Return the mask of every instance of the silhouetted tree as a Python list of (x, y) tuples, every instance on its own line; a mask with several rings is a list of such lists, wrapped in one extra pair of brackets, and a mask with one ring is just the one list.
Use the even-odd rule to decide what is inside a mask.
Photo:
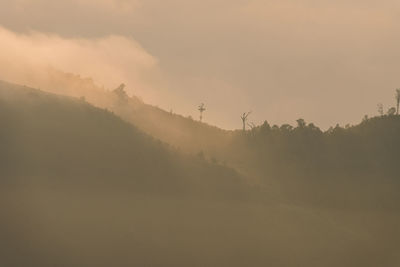
[(289, 132), (293, 130), (293, 127), (291, 125), (287, 124), (283, 124), (282, 126), (281, 124), (280, 130), (283, 132)]
[(271, 132), (271, 127), (267, 121), (264, 121), (264, 122), (260, 127), (261, 132), (264, 134), (269, 132), (270, 130)]
[(116, 94), (118, 97), (120, 101), (125, 101), (128, 97), (128, 96), (124, 89), (125, 89), (126, 86), (123, 82), (119, 87), (113, 90), (114, 94)]
[(376, 106), (378, 106), (378, 112), (380, 116), (383, 116), (384, 114), (384, 108), (382, 103), (380, 103)]
[(400, 99), (400, 89), (396, 89), (396, 93), (395, 97), (397, 106), (396, 113), (398, 115), (399, 115), (399, 111)]
[(251, 128), (249, 129), (253, 129), (257, 126), (252, 122), (250, 122), (246, 124)]
[(200, 112), (200, 122), (202, 122), (202, 120), (203, 116), (202, 116), (204, 111), (207, 109), (204, 107), (204, 103), (201, 103), (201, 105), (199, 105), (198, 109)]
[(387, 111), (387, 115), (392, 116), (396, 114), (396, 108), (392, 107), (388, 109), (390, 110)]
[(305, 128), (306, 127), (306, 123), (305, 120), (300, 118), (300, 119), (297, 120), (298, 128)]
[(248, 117), (251, 113), (251, 111), (246, 113), (243, 113), (241, 117), (243, 125), (243, 131), (247, 130), (246, 129), (247, 119)]

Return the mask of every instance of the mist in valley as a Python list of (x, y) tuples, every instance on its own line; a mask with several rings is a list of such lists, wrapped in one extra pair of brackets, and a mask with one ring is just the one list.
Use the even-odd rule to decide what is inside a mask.
[[(119, 0), (85, 1), (80, 0), (53, 2), (41, 0), (0, 2), (0, 266), (84, 266), (286, 266), (398, 266), (400, 262), (400, 183), (399, 178), (400, 92), (395, 72), (398, 53), (393, 44), (398, 40), (390, 34), (399, 25), (392, 10), (398, 5), (390, 0), (381, 5), (370, 2), (329, 3), (300, 0), (296, 2), (224, 1), (184, 2), (172, 0), (168, 2)], [(333, 18), (340, 10), (344, 17), (341, 24)], [(362, 40), (368, 43), (364, 50), (358, 50)], [(268, 47), (264, 36), (271, 36)], [(201, 16), (208, 10), (209, 20)], [(370, 51), (384, 51), (380, 56)]]

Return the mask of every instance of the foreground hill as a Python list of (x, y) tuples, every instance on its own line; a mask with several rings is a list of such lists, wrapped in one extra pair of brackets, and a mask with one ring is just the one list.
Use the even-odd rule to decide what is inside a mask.
[(29, 176), (48, 177), (52, 179), (66, 179), (91, 183), (104, 183), (128, 186), (135, 190), (179, 191), (194, 190), (200, 187), (206, 187), (208, 182), (214, 186), (221, 181), (226, 182), (231, 179), (232, 184), (239, 183), (239, 176), (233, 171), (215, 164), (208, 164), (204, 159), (182, 155), (122, 120), (106, 110), (96, 108), (81, 100), (59, 96), (24, 87), (17, 86), (0, 82), (0, 122), (2, 126), (0, 156), (4, 163), (2, 171), (13, 177), (24, 177)]
[[(253, 170), (253, 166), (249, 166), (247, 158), (249, 153), (245, 150), (237, 151), (234, 138), (236, 136), (234, 131), (227, 131), (211, 125), (194, 120), (192, 118), (173, 113), (145, 103), (138, 97), (134, 95), (128, 95), (125, 88), (123, 86), (113, 90), (109, 90), (102, 87), (97, 86), (93, 80), (89, 78), (83, 78), (78, 75), (61, 72), (50, 68), (47, 76), (41, 84), (43, 91), (79, 98), (97, 107), (104, 109), (108, 109), (124, 120), (134, 125), (143, 132), (168, 144), (186, 154), (199, 155), (213, 161), (219, 161), (229, 166), (246, 177), (247, 181), (257, 182), (259, 174)], [(128, 88), (131, 92), (133, 88)]]
[(357, 176), (374, 173), (378, 175), (382, 174), (386, 177), (396, 177), (397, 171), (398, 153), (400, 146), (398, 139), (400, 132), (400, 116), (385, 116), (369, 119), (356, 126), (343, 128), (338, 126), (327, 131), (322, 131), (312, 123), (308, 124), (301, 119), (296, 127), (286, 124), (279, 126), (265, 123), (248, 131), (228, 131), (175, 114), (163, 110), (145, 103), (135, 96), (128, 96), (122, 87), (111, 92), (95, 85), (91, 79), (85, 79), (76, 75), (50, 70), (45, 90), (79, 98), (84, 97), (86, 101), (96, 106), (109, 109), (126, 121), (131, 123), (144, 132), (177, 148), (184, 152), (191, 154), (201, 153), (207, 158), (223, 162), (243, 174), (252, 181), (264, 181), (277, 176), (304, 176), (317, 175), (336, 175)]
[[(265, 181), (257, 189), (246, 184), (244, 179), (234, 171), (198, 156), (183, 155), (106, 110), (93, 107), (84, 100), (51, 94), (33, 89), (0, 82), (0, 217), (0, 259), (3, 266), (91, 266), (329, 266), (397, 266), (400, 262), (398, 252), (400, 215), (395, 208), (379, 208), (382, 202), (374, 196), (375, 208), (368, 208), (372, 202), (359, 201), (360, 205), (347, 208), (341, 206), (319, 205), (313, 201), (304, 201), (304, 194), (292, 199), (274, 193)], [(278, 175), (287, 162), (300, 163), (306, 154), (300, 148), (284, 153), (283, 147), (289, 140), (274, 141), (276, 149), (267, 144), (271, 134), (257, 128), (254, 132), (234, 133), (230, 150), (238, 152), (243, 163), (269, 179), (287, 177), (286, 183), (281, 183), (281, 190), (287, 192), (288, 184), (303, 185), (298, 189), (315, 188), (314, 177), (308, 180), (302, 175)], [(263, 155), (273, 155), (279, 152), (291, 156), (287, 159), (279, 158), (283, 163), (267, 169), (270, 160)], [(359, 187), (380, 185), (355, 175), (359, 180)], [(334, 188), (322, 192), (340, 196), (340, 190)], [(332, 199), (320, 193), (320, 199), (332, 203)], [(330, 180), (332, 185), (342, 185), (342, 180)], [(283, 136), (273, 127), (271, 136)], [(354, 187), (354, 198), (361, 196), (358, 188)], [(345, 171), (333, 173), (336, 179)], [(299, 137), (293, 131), (289, 135)], [(337, 161), (340, 170), (342, 161)]]

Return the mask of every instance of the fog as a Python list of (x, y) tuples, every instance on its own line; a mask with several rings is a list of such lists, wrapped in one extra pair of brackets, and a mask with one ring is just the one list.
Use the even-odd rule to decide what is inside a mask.
[(49, 90), (55, 88), (49, 88), (49, 71), (54, 70), (78, 74), (84, 77), (89, 77), (95, 80), (98, 86), (112, 89), (122, 82), (130, 83), (130, 88), (138, 89), (134, 92), (145, 99), (156, 99), (154, 88), (158, 88), (161, 78), (157, 60), (143, 49), (135, 40), (121, 36), (111, 36), (95, 39), (71, 38), (63, 38), (57, 35), (30, 32), (25, 34), (17, 34), (0, 27), (0, 57), (1, 61), (0, 68), (0, 79)]
[[(108, 99), (108, 110), (92, 106), (88, 101), (93, 99), (62, 96), (80, 92), (66, 88), (54, 94), (23, 86), (0, 82), (0, 205), (1, 263), (6, 266), (157, 266), (350, 266), (397, 266), (399, 262), (397, 250), (400, 237), (398, 162), (400, 117), (393, 114), (371, 118), (354, 127), (335, 128), (323, 133), (313, 125), (300, 121), (297, 127), (264, 125), (245, 131), (227, 131), (149, 106), (118, 91), (101, 93), (101, 88), (94, 88), (91, 81), (73, 75), (54, 72), (67, 82), (81, 86), (81, 92), (96, 90), (95, 100), (99, 95)], [(170, 143), (159, 142), (159, 137)]]
[[(400, 25), (397, 1), (312, 1), (308, 0), (288, 1), (229, 1), (225, 0), (196, 2), (175, 0), (163, 1), (152, 0), (148, 1), (105, 1), (0, 1), (0, 24), (10, 31), (28, 33), (32, 31), (59, 36), (63, 39), (80, 38), (93, 43), (99, 38), (107, 40), (112, 35), (140, 44), (157, 63), (158, 71), (146, 73), (145, 84), (132, 74), (132, 81), (126, 77), (136, 63), (116, 67), (126, 75), (112, 71), (105, 76), (115, 76), (131, 86), (132, 93), (137, 93), (153, 104), (187, 115), (195, 116), (197, 104), (204, 102), (209, 107), (205, 117), (208, 122), (230, 129), (240, 127), (240, 113), (253, 109), (252, 122), (259, 123), (266, 119), (274, 123), (292, 123), (300, 117), (326, 128), (337, 123), (345, 124), (358, 122), (365, 114), (375, 114), (377, 103), (384, 102), (386, 109), (393, 105), (393, 89), (399, 86), (396, 70), (399, 66), (398, 33)], [(129, 45), (118, 46), (112, 54), (116, 58), (121, 54), (130, 54), (133, 48)], [(89, 74), (101, 83), (107, 84), (114, 83), (113, 79), (107, 80), (103, 74), (93, 74), (94, 70)]]
[[(399, 89), (396, 102), (394, 89), (399, 87), (400, 46), (400, 5), (397, 1), (261, 0), (207, 0), (201, 1), (167, 0), (0, 0), (0, 217), (0, 264), (14, 266), (275, 266), (399, 266), (398, 250), (400, 231), (398, 162), (400, 147)], [(199, 120), (198, 105), (205, 102), (203, 121)], [(250, 111), (250, 118), (242, 122), (240, 115)], [(377, 103), (383, 103), (383, 110), (377, 114)]]

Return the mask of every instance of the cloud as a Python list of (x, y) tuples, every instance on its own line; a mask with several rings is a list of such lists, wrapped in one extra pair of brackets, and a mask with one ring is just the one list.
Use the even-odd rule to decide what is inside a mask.
[[(22, 0), (10, 1), (0, 0), (0, 24), (15, 32), (26, 33), (15, 35), (20, 39), (35, 39), (32, 29), (40, 32), (53, 43), (57, 40), (70, 46), (77, 47), (85, 60), (74, 72), (83, 70), (82, 75), (92, 76), (101, 83), (132, 77), (137, 93), (152, 103), (181, 113), (195, 115), (197, 104), (203, 102), (209, 105), (207, 121), (228, 128), (241, 127), (237, 114), (249, 109), (253, 109), (252, 115), (256, 123), (266, 119), (274, 123), (294, 122), (300, 116), (326, 128), (339, 122), (343, 124), (358, 122), (365, 113), (374, 114), (377, 102), (383, 102), (386, 106), (393, 105), (393, 90), (400, 85), (396, 70), (400, 68), (399, 38), (400, 20), (398, 13), (400, 2), (395, 0), (295, 0), (206, 0), (202, 1), (168, 0)], [(62, 58), (64, 70), (71, 56), (67, 56)], [(93, 71), (87, 71), (88, 66), (87, 59), (94, 64)], [(138, 54), (148, 55), (148, 60), (140, 60)], [(106, 47), (108, 43), (113, 51), (111, 58)], [(137, 51), (135, 57), (127, 51)], [(68, 69), (72, 69), (73, 62), (68, 65)], [(62, 50), (75, 51), (70, 47)], [(128, 58), (131, 63), (124, 63)]]
[[(138, 1), (134, 0), (80, 0), (58, 1), (57, 2), (45, 0), (16, 0), (5, 3), (9, 9), (16, 11), (23, 12), (37, 10), (41, 7), (53, 7), (60, 6), (58, 7), (81, 8), (85, 9), (85, 11), (94, 12), (101, 10), (105, 10), (109, 12), (116, 12), (122, 14), (129, 12), (131, 12), (140, 6)], [(51, 14), (51, 10), (42, 10), (49, 14)]]
[(126, 37), (113, 35), (106, 37), (93, 39), (77, 38), (64, 38), (54, 34), (47, 34), (36, 32), (32, 32), (25, 34), (18, 34), (0, 27), (0, 79), (40, 87), (46, 77), (46, 71), (50, 68), (65, 72), (70, 72), (93, 78), (99, 85), (103, 85), (108, 88), (114, 88), (123, 82), (136, 89), (144, 97), (154, 94), (153, 89), (158, 87), (157, 80), (160, 75), (157, 59), (144, 50), (135, 40)]

